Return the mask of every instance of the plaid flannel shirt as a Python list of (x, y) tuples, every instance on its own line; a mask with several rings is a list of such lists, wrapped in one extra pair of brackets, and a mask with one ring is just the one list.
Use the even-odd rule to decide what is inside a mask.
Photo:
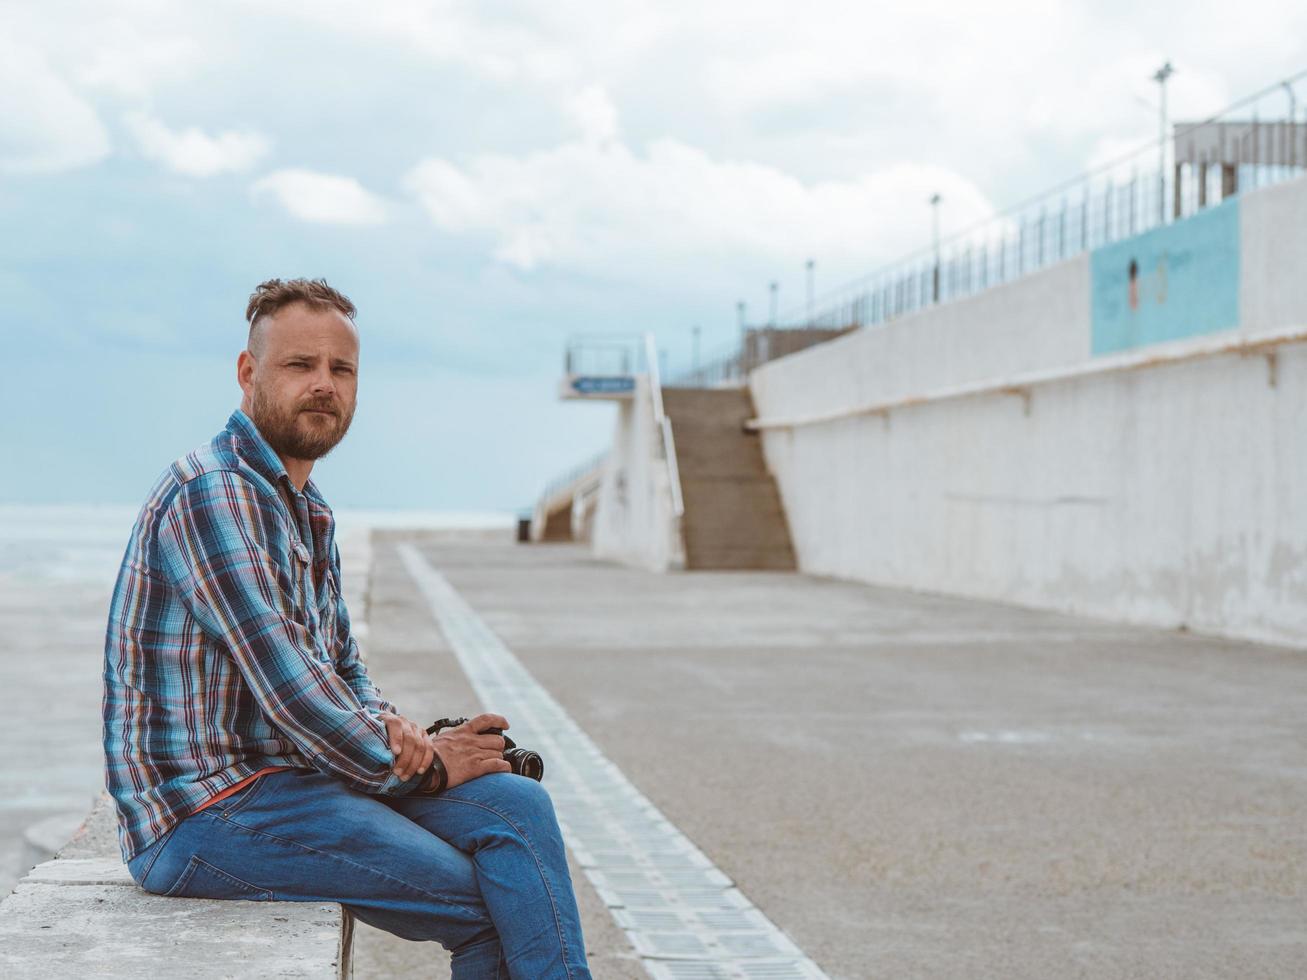
[(375, 795), (402, 795), (415, 789), (426, 777), (397, 778), (381, 711), (398, 712), (368, 678), (341, 594), (339, 562), (332, 512), (311, 480), (296, 490), (280, 460), (247, 415), (237, 409), (215, 439), (173, 463), (154, 485), (133, 528), (111, 601), (105, 644), (103, 714), (106, 784), (116, 804), (122, 858), (127, 861), (224, 789), (268, 766), (317, 768), (359, 791)]

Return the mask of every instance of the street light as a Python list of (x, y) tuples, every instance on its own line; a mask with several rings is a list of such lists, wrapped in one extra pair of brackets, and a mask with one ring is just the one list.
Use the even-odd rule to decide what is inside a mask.
[(1286, 90), (1289, 100), (1288, 126), (1290, 151), (1289, 164), (1292, 167), (1297, 165), (1297, 103), (1296, 94), (1291, 82), (1286, 80), (1281, 83)]
[(740, 376), (744, 376), (744, 366), (747, 358), (748, 336), (746, 321), (746, 304), (745, 300), (739, 300), (736, 305), (738, 324), (740, 335), (740, 348), (736, 366), (739, 370)]
[(774, 280), (769, 283), (770, 305), (769, 326), (775, 327), (778, 313), (778, 296), (779, 282)]
[(815, 259), (809, 258), (806, 263), (807, 283), (807, 318), (809, 327), (813, 326), (815, 310)]
[(934, 260), (934, 266), (932, 278), (932, 301), (938, 304), (940, 297), (940, 268), (941, 262), (940, 243), (939, 208), (942, 198), (938, 192), (931, 196), (929, 200), (932, 210), (932, 229)]
[(1167, 118), (1166, 83), (1175, 70), (1168, 60), (1151, 78), (1159, 84), (1160, 93), (1159, 106), (1159, 175), (1158, 208), (1159, 224), (1164, 224), (1166, 215), (1166, 140)]
[(700, 335), (701, 329), (699, 325), (692, 326), (692, 369), (695, 375), (698, 373), (700, 364)]

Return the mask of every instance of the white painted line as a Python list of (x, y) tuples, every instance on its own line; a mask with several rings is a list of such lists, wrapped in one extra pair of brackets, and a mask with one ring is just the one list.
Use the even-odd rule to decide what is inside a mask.
[(546, 780), (567, 845), (655, 980), (825, 980), (825, 976), (777, 926), (768, 920), (696, 846), (656, 809), (599, 749), (436, 569), (410, 544), (397, 548), (405, 567), (429, 603), (444, 634), (486, 709), (509, 716), (515, 742), (540, 752), (546, 761)]

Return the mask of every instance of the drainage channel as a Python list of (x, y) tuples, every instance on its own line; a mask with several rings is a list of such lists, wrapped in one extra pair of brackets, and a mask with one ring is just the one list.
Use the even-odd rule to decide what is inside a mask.
[(448, 582), (412, 545), (399, 545), (400, 558), (426, 600), (481, 701), (512, 720), (514, 740), (540, 750), (547, 760), (547, 782), (568, 847), (655, 980), (824, 980), (825, 976), (695, 845), (658, 811), (599, 749)]

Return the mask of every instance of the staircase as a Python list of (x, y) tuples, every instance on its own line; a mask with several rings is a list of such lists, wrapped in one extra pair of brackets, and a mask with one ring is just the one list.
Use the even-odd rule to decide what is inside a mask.
[(684, 503), (683, 528), (687, 570), (733, 569), (794, 570), (796, 565), (787, 524), (775, 482), (766, 468), (759, 435), (743, 430), (743, 423), (755, 414), (749, 389), (662, 388), (663, 408), (672, 425)]

